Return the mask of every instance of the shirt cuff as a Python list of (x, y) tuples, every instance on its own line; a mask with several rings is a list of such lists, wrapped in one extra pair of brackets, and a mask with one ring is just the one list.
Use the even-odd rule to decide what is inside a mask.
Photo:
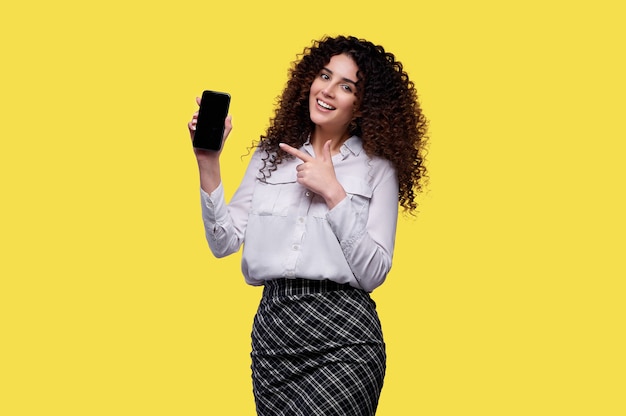
[(217, 188), (209, 194), (200, 187), (201, 198), (201, 202), (203, 217), (206, 221), (213, 223), (223, 223), (227, 216), (227, 211), (225, 202), (224, 191), (221, 181)]
[(327, 213), (327, 219), (331, 228), (336, 236), (342, 248), (345, 252), (366, 233), (367, 217), (367, 205), (361, 200), (359, 196), (349, 194)]

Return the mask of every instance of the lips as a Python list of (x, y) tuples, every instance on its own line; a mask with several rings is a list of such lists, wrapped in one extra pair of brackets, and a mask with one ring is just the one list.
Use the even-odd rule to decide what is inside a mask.
[(318, 105), (324, 109), (329, 110), (335, 110), (336, 108), (325, 102), (319, 99), (316, 100), (316, 101)]

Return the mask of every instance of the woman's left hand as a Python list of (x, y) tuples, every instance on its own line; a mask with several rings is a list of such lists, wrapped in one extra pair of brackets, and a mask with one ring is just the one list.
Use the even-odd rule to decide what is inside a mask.
[(282, 150), (300, 159), (303, 163), (296, 167), (297, 175), (297, 182), (323, 197), (330, 210), (346, 197), (345, 190), (336, 178), (330, 149), (331, 141), (329, 140), (325, 144), (321, 155), (316, 158), (295, 148), (284, 143), (278, 144)]

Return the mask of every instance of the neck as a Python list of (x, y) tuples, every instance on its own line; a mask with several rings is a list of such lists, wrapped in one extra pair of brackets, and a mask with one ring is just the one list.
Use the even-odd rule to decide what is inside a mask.
[(321, 131), (319, 128), (315, 128), (311, 135), (311, 144), (315, 150), (316, 154), (321, 154), (324, 145), (329, 139), (331, 142), (331, 146), (330, 150), (332, 155), (339, 153), (339, 151), (344, 142), (350, 137), (349, 131), (345, 131), (341, 133)]

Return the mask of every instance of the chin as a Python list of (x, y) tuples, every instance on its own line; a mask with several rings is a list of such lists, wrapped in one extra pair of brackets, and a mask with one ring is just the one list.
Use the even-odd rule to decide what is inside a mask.
[(310, 119), (316, 126), (322, 124), (324, 124), (324, 122), (323, 118), (318, 115), (311, 112), (310, 113)]

